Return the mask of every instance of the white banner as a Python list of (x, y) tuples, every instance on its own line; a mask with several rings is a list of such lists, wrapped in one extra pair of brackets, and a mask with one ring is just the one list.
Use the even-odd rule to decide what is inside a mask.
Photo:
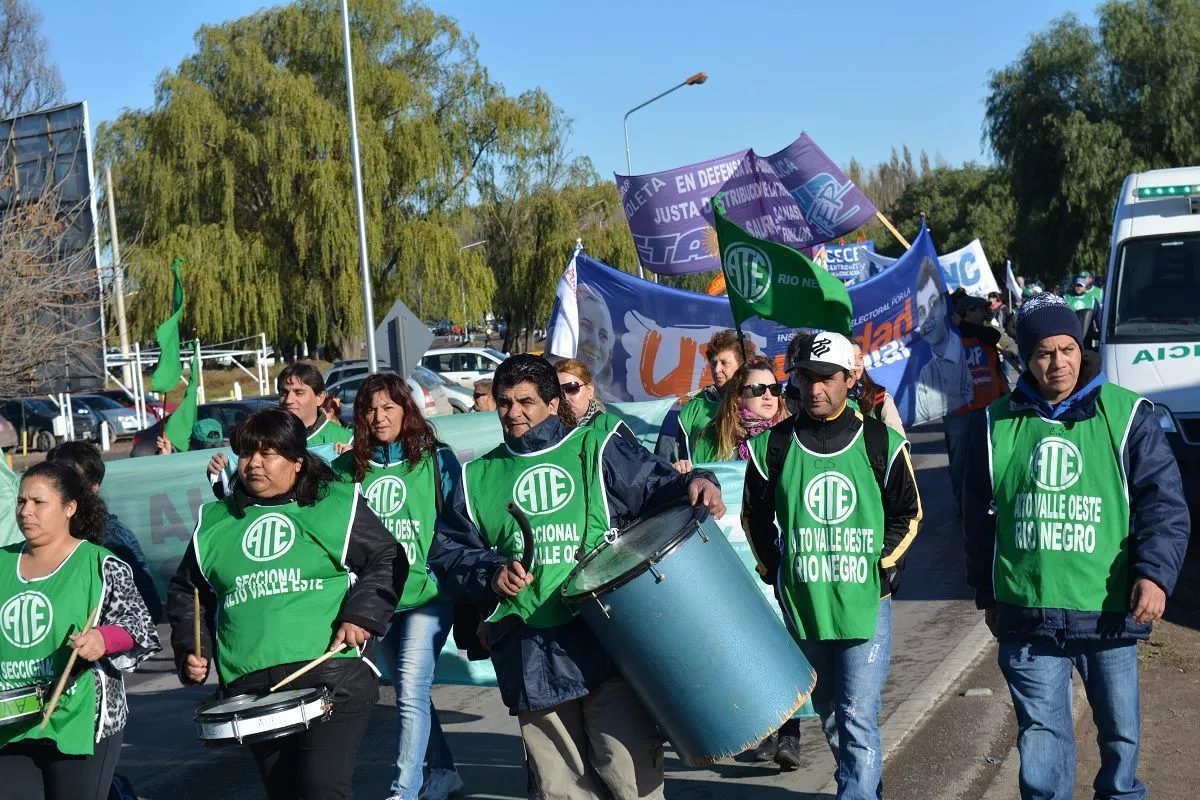
[[(985, 298), (992, 292), (999, 292), (999, 287), (988, 262), (980, 241), (977, 239), (957, 251), (939, 256), (939, 261), (947, 287), (951, 292), (961, 287), (970, 295)], [(882, 268), (890, 266), (896, 259), (870, 252), (863, 254), (873, 263)]]

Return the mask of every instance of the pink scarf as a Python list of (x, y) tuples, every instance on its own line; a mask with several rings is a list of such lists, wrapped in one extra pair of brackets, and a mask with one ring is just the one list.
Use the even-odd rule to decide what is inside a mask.
[(743, 408), (739, 408), (739, 418), (745, 437), (739, 441), (737, 451), (739, 460), (749, 460), (750, 455), (748, 440), (770, 428), (774, 424), (772, 420), (763, 418)]

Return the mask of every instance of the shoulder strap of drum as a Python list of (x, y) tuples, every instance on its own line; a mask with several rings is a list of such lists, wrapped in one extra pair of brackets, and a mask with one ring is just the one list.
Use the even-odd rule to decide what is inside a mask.
[(441, 466), (440, 451), (444, 445), (438, 442), (433, 451), (433, 467), (434, 495), (435, 513), (439, 518), (444, 504)]

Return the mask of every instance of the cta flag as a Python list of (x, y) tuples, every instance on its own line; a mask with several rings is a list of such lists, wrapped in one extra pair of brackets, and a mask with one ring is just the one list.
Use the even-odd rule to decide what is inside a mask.
[(151, 389), (156, 392), (168, 392), (175, 388), (182, 376), (182, 367), (180, 357), (180, 343), (179, 324), (183, 309), (184, 293), (181, 275), (182, 256), (174, 260), (172, 267), (174, 278), (172, 309), (170, 316), (156, 330), (156, 337), (160, 350), (160, 356), (151, 379)]
[(834, 331), (849, 336), (851, 331), (851, 301), (844, 284), (794, 249), (752, 236), (726, 218), (722, 193), (713, 201), (714, 215), (723, 272), (726, 279), (727, 291), (735, 322), (739, 325), (754, 316), (775, 321), (792, 328), (811, 328)]
[[(165, 438), (170, 442), (176, 452), (185, 452), (189, 450), (192, 429), (197, 420), (199, 380), (201, 365), (199, 340), (194, 342), (194, 350), (191, 368), (191, 379), (185, 391), (184, 397), (177, 409), (168, 416), (163, 426)], [(179, 363), (178, 356), (174, 362)]]

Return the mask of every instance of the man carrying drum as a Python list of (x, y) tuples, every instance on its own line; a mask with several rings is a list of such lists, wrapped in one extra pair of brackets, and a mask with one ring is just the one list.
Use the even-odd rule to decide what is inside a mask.
[[(751, 458), (745, 474), (743, 525), (758, 560), (762, 580), (774, 585), (786, 622), (819, 678), (811, 699), (837, 762), (838, 800), (867, 800), (882, 796), (882, 744), (877, 718), (891, 653), (891, 595), (899, 585), (899, 567), (921, 524), (921, 504), (905, 438), (876, 419), (848, 409), (845, 399), (854, 382), (854, 345), (839, 333), (821, 332), (800, 344), (788, 372), (803, 407), (795, 415), (751, 441)], [(782, 756), (796, 749), (798, 730), (793, 721), (782, 728), (778, 752)]]
[[(564, 400), (555, 368), (538, 356), (516, 355), (497, 367), (492, 388), (504, 433), (504, 444), (464, 467), (462, 480), (441, 512), (428, 565), (446, 588), (491, 615), (489, 643), (503, 701), (519, 720), (534, 784), (530, 796), (558, 800), (661, 798), (663, 790), (663, 741), (650, 717), (583, 621), (573, 618), (558, 591), (580, 557), (603, 541), (609, 531), (670, 502), (685, 501), (704, 506), (717, 518), (726, 510), (712, 474), (699, 470), (680, 475), (666, 462), (619, 435), (586, 427), (568, 428), (556, 414)], [(519, 525), (505, 506), (510, 501), (531, 522), (534, 553), (529, 572), (513, 559), (524, 550)]]
[[(196, 531), (168, 591), (168, 611), (177, 670), (184, 686), (203, 683), (209, 674), (215, 634), (218, 679), (224, 698), (264, 694), (309, 661), (332, 651), (333, 656), (288, 685), (290, 689), (325, 689), (332, 703), (332, 715), (296, 733), (249, 743), (270, 800), (349, 797), (357, 750), (378, 695), (377, 672), (359, 655), (371, 636), (384, 635), (408, 573), (408, 559), (397, 556), (398, 544), (361, 497), (358, 484), (337, 482), (328, 465), (307, 451), (305, 426), (297, 416), (277, 407), (250, 414), (234, 430), (230, 445), (240, 458), (232, 496), (201, 506)], [(195, 596), (205, 623), (200, 630), (200, 655), (195, 654)]]

